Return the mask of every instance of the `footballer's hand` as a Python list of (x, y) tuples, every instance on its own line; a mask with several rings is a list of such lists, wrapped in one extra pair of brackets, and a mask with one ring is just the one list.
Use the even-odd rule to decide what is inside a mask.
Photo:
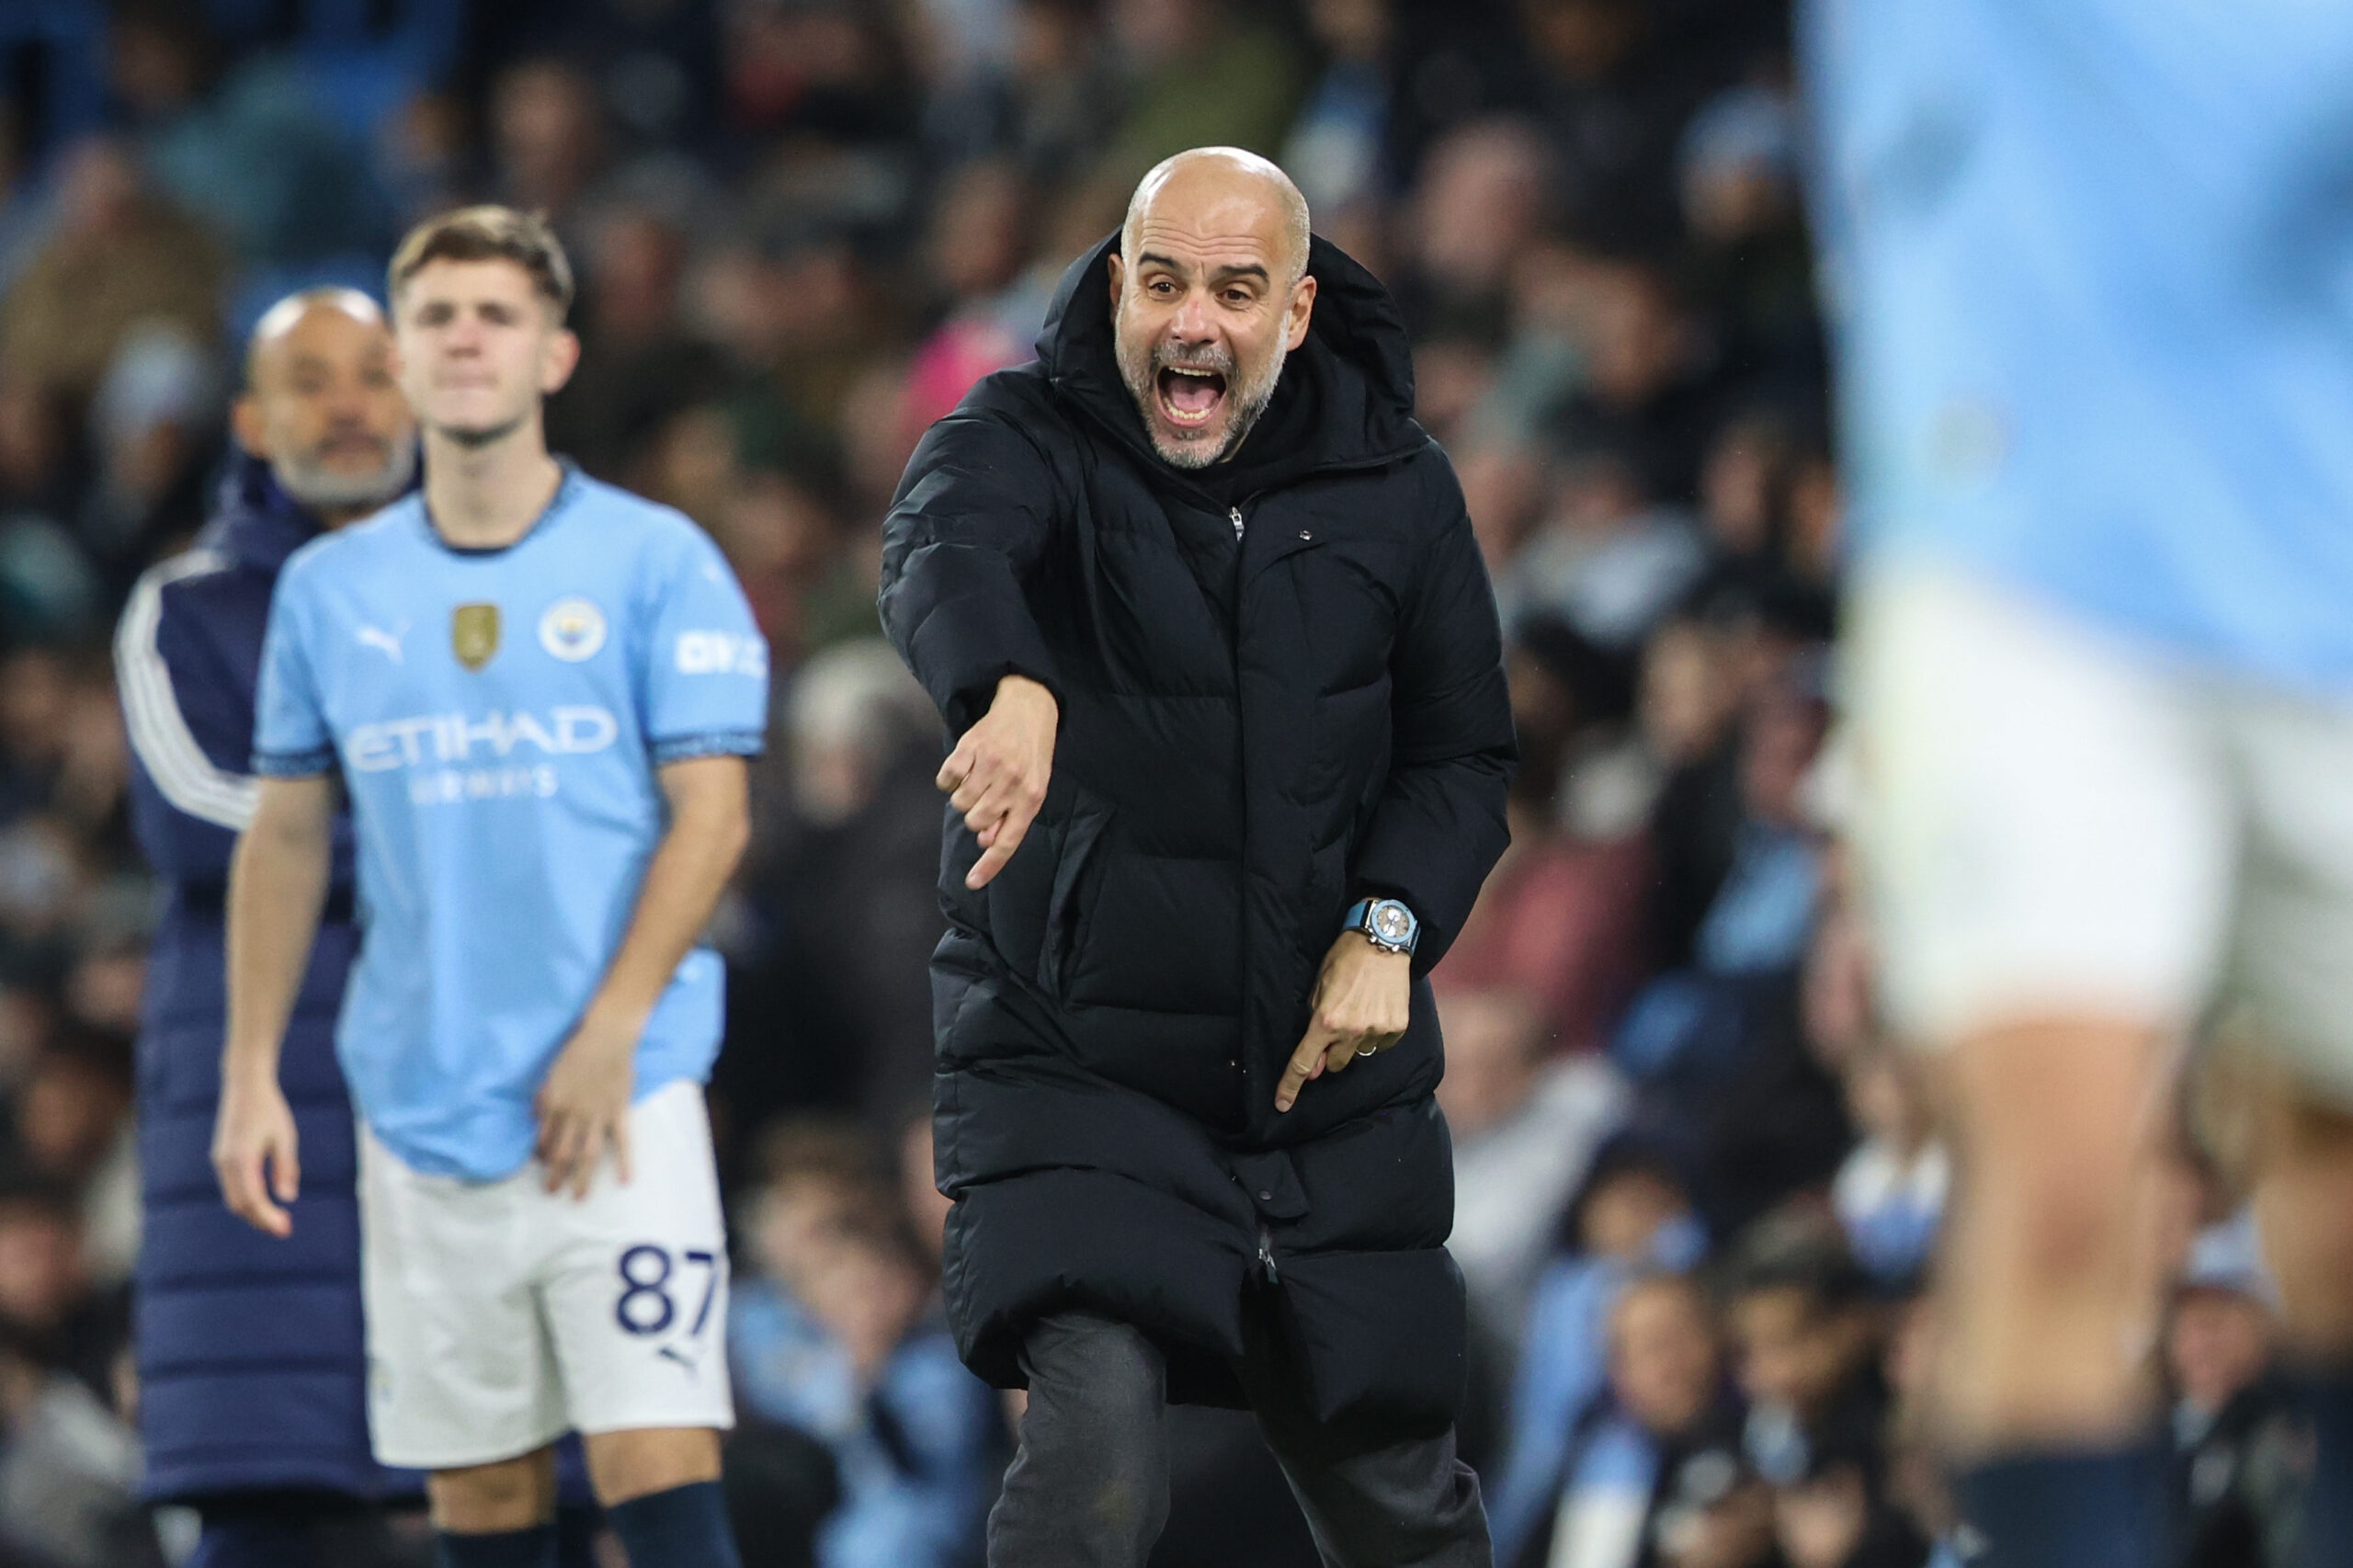
[(265, 1233), (282, 1239), (291, 1234), (292, 1223), (289, 1208), (299, 1195), (298, 1128), (273, 1071), (269, 1076), (224, 1077), (210, 1154), (225, 1203), (233, 1212)]
[(983, 852), (965, 879), (969, 889), (986, 886), (1017, 849), (1044, 799), (1051, 775), (1059, 716), (1058, 704), (1048, 687), (1021, 676), (1007, 676), (1000, 679), (988, 711), (964, 733), (938, 772), (935, 781), (976, 835)]
[(544, 1168), (545, 1190), (553, 1194), (570, 1184), (575, 1199), (585, 1198), (609, 1146), (621, 1184), (628, 1185), (632, 1176), (627, 1121), (633, 1096), (636, 1045), (642, 1028), (600, 1020), (593, 1011), (559, 1052), (533, 1103), (540, 1129), (535, 1153)]
[(1290, 1110), (1306, 1082), (1346, 1068), (1355, 1058), (1388, 1049), (1401, 1040), (1410, 1021), (1412, 960), (1410, 954), (1388, 952), (1376, 947), (1360, 933), (1350, 931), (1341, 933), (1324, 960), (1313, 995), (1310, 1025), (1279, 1083), (1274, 1104), (1279, 1113)]

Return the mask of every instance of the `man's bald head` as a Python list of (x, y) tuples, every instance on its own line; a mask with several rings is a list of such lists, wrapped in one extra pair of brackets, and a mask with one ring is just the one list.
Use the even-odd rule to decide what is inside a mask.
[(237, 437), (247, 452), (268, 462), (281, 490), (330, 526), (369, 513), (400, 494), (415, 471), (415, 426), (392, 376), (392, 341), (383, 312), (368, 295), (347, 288), (316, 288), (286, 296), (264, 312), (250, 339), (245, 358), (245, 389), (233, 412)]
[(1131, 257), (1138, 254), (1141, 229), (1149, 211), (1165, 205), (1176, 210), (1179, 222), (1223, 203), (1262, 203), (1281, 245), (1279, 254), (1290, 265), (1282, 278), (1292, 283), (1306, 271), (1312, 227), (1308, 204), (1291, 178), (1276, 164), (1258, 154), (1229, 146), (1191, 149), (1165, 158), (1144, 176), (1134, 191), (1122, 225), (1122, 253)]
[(1310, 241), (1308, 207), (1294, 184), (1268, 160), (1233, 148), (1209, 148), (1182, 153), (1158, 165), (1139, 185), (1129, 207), (1120, 252), (1108, 262), (1119, 366), (1159, 457), (1180, 469), (1201, 469), (1233, 456), (1273, 399), (1285, 359), (1306, 337), (1318, 283), (1306, 270)]
[(390, 332), (382, 310), (371, 297), (358, 290), (342, 286), (319, 286), (296, 291), (279, 299), (261, 315), (248, 341), (244, 363), (245, 383), (249, 390), (257, 384), (265, 358), (282, 347), (298, 327), (314, 312), (334, 312), (359, 325)]

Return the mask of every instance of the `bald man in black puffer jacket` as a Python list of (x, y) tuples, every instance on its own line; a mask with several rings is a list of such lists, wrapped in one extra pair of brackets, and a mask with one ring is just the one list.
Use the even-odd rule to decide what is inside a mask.
[(1305, 206), (1278, 169), (1250, 154), (1211, 149), (1175, 157), (1144, 179), (1123, 229), (1070, 268), (1032, 364), (985, 379), (917, 449), (888, 519), (881, 606), (887, 630), (958, 737), (939, 780), (951, 792), (942, 889), (950, 930), (935, 956), (938, 1179), (950, 1198), (945, 1290), (965, 1359), (994, 1384), (1031, 1390), (1020, 1449), (990, 1528), (993, 1565), (1142, 1564), (1166, 1511), (1163, 1400), (1253, 1407), (1331, 1563), (1484, 1565), (1489, 1554), (1475, 1481), (1452, 1452), (1466, 1337), (1461, 1281), (1443, 1246), (1453, 1217), (1449, 1136), (1433, 1097), (1443, 1062), (1427, 981), (1506, 840), (1503, 800), (1515, 753), (1493, 599), (1450, 464), (1415, 420), (1404, 332), (1379, 283), (1307, 228)]

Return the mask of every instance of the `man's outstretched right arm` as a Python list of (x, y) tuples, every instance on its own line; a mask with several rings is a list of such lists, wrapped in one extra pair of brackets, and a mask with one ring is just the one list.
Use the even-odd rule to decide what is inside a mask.
[(1042, 568), (1053, 537), (1056, 482), (1049, 464), (1024, 435), (1000, 420), (960, 413), (936, 424), (914, 454), (887, 518), (880, 607), (886, 631), (959, 740), (938, 778), (983, 849), (966, 881), (974, 889), (986, 883), (1017, 849), (1044, 797), (1057, 733), (1061, 691), (1052, 656), (1032, 614), (1025, 587)]
[(278, 1078), (281, 1044), (319, 924), (332, 869), (332, 825), (335, 786), (330, 775), (262, 778), (252, 824), (239, 838), (231, 869), (228, 905), (228, 1021), (212, 1158), (225, 1200), (231, 1210), (272, 1236), (291, 1233), (290, 1205), (300, 1185), (296, 1128)]

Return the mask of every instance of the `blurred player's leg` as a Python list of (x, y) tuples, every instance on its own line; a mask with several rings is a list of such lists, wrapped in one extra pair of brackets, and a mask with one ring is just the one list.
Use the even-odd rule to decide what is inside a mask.
[(1944, 1263), (1953, 1289), (1947, 1327), (1954, 1373), (1946, 1379), (1941, 1406), (1949, 1441), (1961, 1451), (1995, 1451), (2022, 1440), (2062, 1446), (2102, 1443), (2138, 1432), (2152, 1405), (2141, 1325), (2149, 1325), (2157, 1282), (2149, 1266), (2157, 1193), (2157, 1114), (2163, 1104), (2164, 1040), (2152, 1029), (2109, 1022), (2050, 1020), (1988, 1030), (1956, 1042), (1947, 1056), (1953, 1125), (1968, 1163), (1967, 1195)]
[(590, 1436), (586, 1440), (590, 1467), (611, 1528), (625, 1547), (630, 1562), (654, 1568), (740, 1568), (720, 1482), (720, 1444), (717, 1431), (696, 1427), (614, 1431)]
[(2156, 1029), (2118, 1022), (2048, 1020), (1984, 1031), (1954, 1043), (1948, 1055), (1952, 1123), (1965, 1174), (1952, 1233), (1942, 1260), (1948, 1358), (1939, 1385), (1945, 1440), (1962, 1469), (1960, 1501), (1972, 1526), (1995, 1546), (1992, 1563), (2097, 1564), (2149, 1568), (2159, 1561), (2164, 1471), (2146, 1437), (2154, 1403), (2147, 1361), (2157, 1302), (2158, 1130), (2166, 1041)]
[(2143, 1369), (2157, 1305), (2151, 1239), (2158, 1199), (2157, 1135), (2170, 1048), (2188, 1029), (2217, 976), (2231, 883), (2230, 802), (2193, 702), (2131, 651), (1961, 575), (1920, 573), (1870, 584), (1856, 655), (1858, 757), (1866, 799), (1859, 834), (1894, 1022), (1943, 1058), (1961, 1184), (1940, 1278), (1951, 1337), (1938, 1392), (1946, 1445), (1961, 1466), (1962, 1506), (1999, 1568), (2145, 1568), (2156, 1561), (2158, 1459), (2146, 1436), (2154, 1394)]
[(555, 1503), (555, 1463), (551, 1448), (493, 1463), (433, 1471), (428, 1481), (428, 1494), (439, 1544), (441, 1568), (554, 1568), (558, 1540), (553, 1524)]

